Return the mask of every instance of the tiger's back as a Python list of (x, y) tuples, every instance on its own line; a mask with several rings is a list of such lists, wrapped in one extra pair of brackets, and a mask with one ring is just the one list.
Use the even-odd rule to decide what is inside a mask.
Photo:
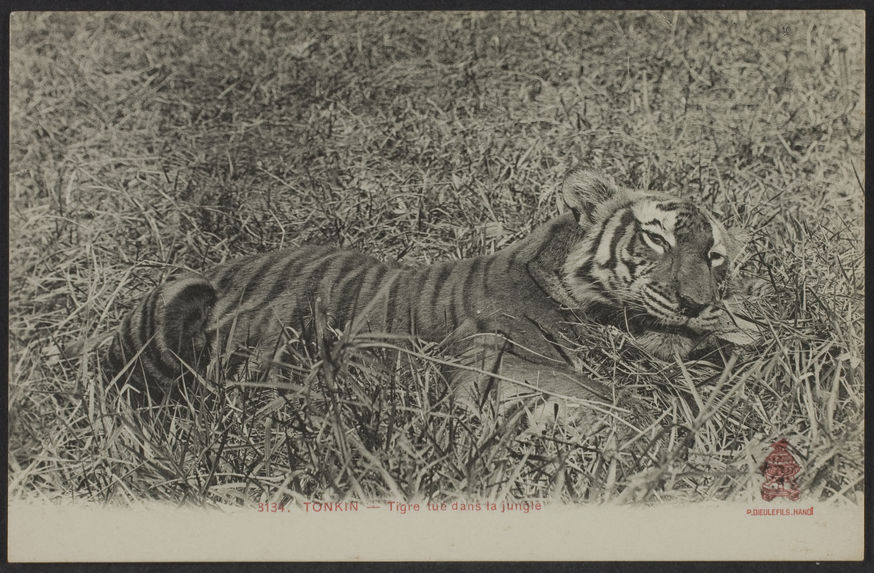
[(214, 353), (230, 350), (241, 355), (256, 349), (267, 353), (281, 346), (289, 327), (308, 341), (314, 337), (313, 323), (318, 303), (327, 323), (339, 329), (408, 335), (431, 342), (453, 342), (474, 334), (495, 334), (510, 340), (525, 341), (525, 347), (510, 352), (528, 354), (528, 361), (566, 363), (543, 335), (545, 327), (559, 332), (570, 327), (572, 316), (555, 305), (554, 299), (535, 280), (544, 234), (569, 246), (576, 231), (574, 220), (567, 215), (510, 249), (493, 254), (417, 268), (390, 266), (360, 252), (336, 250), (328, 247), (308, 247), (243, 258), (215, 267), (201, 275), (191, 275), (171, 281), (152, 292), (126, 317), (110, 351), (115, 368), (124, 367), (135, 355), (150, 381), (164, 387), (190, 367), (201, 369)]

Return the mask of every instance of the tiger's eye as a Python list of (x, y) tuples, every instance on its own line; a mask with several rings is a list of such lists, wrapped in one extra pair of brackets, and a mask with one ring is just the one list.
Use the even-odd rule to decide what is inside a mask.
[(666, 240), (661, 236), (655, 233), (649, 231), (643, 230), (642, 231), (650, 241), (657, 245), (666, 250), (669, 246)]
[(711, 266), (717, 266), (721, 265), (724, 261), (725, 257), (720, 252), (711, 251), (708, 256)]

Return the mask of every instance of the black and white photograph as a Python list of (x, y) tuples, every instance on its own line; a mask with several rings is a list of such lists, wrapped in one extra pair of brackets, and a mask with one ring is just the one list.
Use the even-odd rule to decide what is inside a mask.
[[(13, 12), (10, 17), (9, 72), (8, 556), (12, 561), (321, 560), (862, 559), (864, 495), (865, 13), (834, 11)], [(419, 537), (439, 529), (419, 551), (365, 538), (377, 530)], [(226, 522), (259, 544), (203, 533)], [(56, 545), (33, 541), (48, 530), (59, 531)], [(671, 537), (670, 514), (689, 532)], [(628, 535), (631, 521), (648, 523), (645, 533)], [(180, 548), (155, 541), (163, 528)], [(217, 545), (208, 553), (194, 531)]]

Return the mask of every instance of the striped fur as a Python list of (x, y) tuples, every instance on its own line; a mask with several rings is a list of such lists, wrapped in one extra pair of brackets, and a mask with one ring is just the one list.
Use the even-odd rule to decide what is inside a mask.
[(151, 387), (166, 388), (184, 371), (202, 371), (212, 358), (242, 355), (253, 347), (270, 357), (290, 328), (308, 341), (314, 338), (313, 320), (317, 303), (325, 311), (328, 323), (339, 329), (410, 335), (429, 341), (440, 342), (488, 375), (461, 373), (454, 380), (460, 396), (478, 402), (497, 379), (500, 399), (510, 399), (535, 392), (578, 399), (609, 399), (610, 390), (580, 375), (572, 347), (587, 342), (578, 327), (581, 318), (624, 325), (657, 353), (678, 350), (685, 354), (697, 338), (715, 330), (725, 314), (719, 308), (739, 245), (713, 217), (695, 205), (676, 198), (620, 188), (604, 176), (578, 169), (567, 174), (561, 195), (570, 211), (549, 221), (526, 238), (494, 254), (418, 268), (395, 267), (356, 252), (314, 246), (237, 259), (197, 275), (187, 275), (156, 288), (125, 317), (109, 351), (114, 370), (126, 368)]

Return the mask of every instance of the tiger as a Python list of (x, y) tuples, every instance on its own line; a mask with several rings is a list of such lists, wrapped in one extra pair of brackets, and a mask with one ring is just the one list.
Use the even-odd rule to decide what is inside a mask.
[(585, 321), (620, 327), (657, 357), (686, 356), (704, 341), (738, 326), (726, 305), (743, 242), (700, 205), (668, 194), (622, 187), (605, 174), (578, 166), (565, 174), (560, 186), (561, 213), (538, 227), (527, 236), (491, 254), (415, 267), (385, 263), (359, 252), (320, 246), (294, 248), (234, 259), (199, 273), (189, 273), (158, 286), (125, 315), (109, 347), (109, 361), (116, 372), (126, 371), (151, 389), (166, 390), (186, 372), (202, 372), (213, 361), (258, 350), (272, 360), (290, 328), (311, 342), (318, 334), (314, 326), (320, 313), (338, 330), (402, 335), (440, 344), (459, 357), (460, 369), (452, 376), (452, 391), (464, 404), (481, 407), (487, 394), (504, 404), (532, 395), (565, 402), (610, 401), (611, 387), (583, 374), (575, 348), (593, 342), (581, 326)]

